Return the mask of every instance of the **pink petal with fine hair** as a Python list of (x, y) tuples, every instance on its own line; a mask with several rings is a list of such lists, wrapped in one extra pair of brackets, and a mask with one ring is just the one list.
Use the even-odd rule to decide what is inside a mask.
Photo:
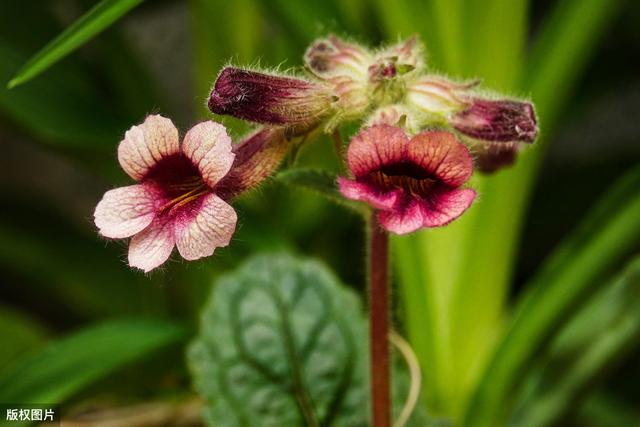
[(454, 187), (460, 186), (468, 180), (473, 171), (473, 161), (470, 153), (466, 146), (459, 142), (455, 136), (450, 132), (438, 131), (426, 131), (415, 136), (409, 143), (407, 151), (408, 159), (420, 166), (447, 185)]
[(235, 155), (232, 151), (232, 146), (231, 139), (228, 135), (224, 126), (218, 123), (211, 121), (207, 121), (198, 124), (189, 130), (184, 138), (182, 149), (183, 153), (187, 156), (200, 171), (205, 182), (211, 187), (215, 186), (230, 170), (234, 160)]
[(110, 238), (123, 238), (130, 237), (147, 227), (155, 217), (155, 207), (158, 194), (152, 187), (145, 185), (132, 185), (107, 191), (96, 207), (94, 214), (94, 221), (101, 235)]
[(406, 147), (409, 140), (400, 128), (388, 125), (375, 125), (358, 133), (352, 140), (349, 146), (347, 156), (350, 169), (357, 178), (361, 177), (385, 165), (400, 162), (405, 159), (406, 153)]
[(400, 197), (402, 192), (401, 190), (393, 190), (388, 192), (382, 193), (377, 190), (371, 185), (339, 177), (338, 180), (339, 189), (343, 196), (350, 199), (369, 203), (373, 208), (389, 210), (394, 208)]
[(169, 258), (174, 246), (174, 242), (172, 222), (167, 218), (157, 218), (151, 225), (133, 237), (129, 247), (128, 259), (130, 266), (138, 268), (146, 272), (149, 272), (162, 264)]
[(422, 205), (423, 201), (416, 199), (411, 199), (406, 206), (400, 209), (385, 211), (380, 211), (378, 214), (378, 219), (383, 228), (390, 232), (401, 235), (413, 232), (423, 227)]
[(121, 166), (126, 173), (135, 180), (139, 180), (143, 178), (150, 168), (163, 158), (179, 152), (179, 139), (178, 132), (171, 120), (158, 115), (149, 115), (142, 124), (134, 126), (125, 133), (125, 137), (120, 143), (118, 149), (118, 159)]
[(468, 209), (475, 199), (476, 195), (475, 190), (463, 188), (445, 192), (435, 196), (428, 204), (422, 204), (423, 227), (437, 227), (445, 225), (449, 223), (457, 218)]
[(434, 196), (434, 198), (428, 201), (420, 198), (411, 199), (406, 206), (401, 209), (379, 212), (379, 220), (382, 226), (387, 230), (396, 234), (407, 234), (422, 228), (427, 228), (443, 226), (449, 223), (457, 218), (469, 208), (476, 196), (475, 190), (469, 189), (456, 189), (439, 194)]
[(204, 196), (200, 206), (191, 212), (186, 212), (176, 218), (174, 228), (176, 243), (179, 253), (187, 260), (194, 260), (212, 255), (215, 249), (219, 247), (224, 247), (228, 245), (235, 230), (237, 221), (237, 216), (234, 209), (215, 194)]

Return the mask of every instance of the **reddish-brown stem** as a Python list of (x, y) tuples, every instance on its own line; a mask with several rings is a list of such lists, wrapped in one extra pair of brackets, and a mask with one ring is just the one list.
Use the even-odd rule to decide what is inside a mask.
[(391, 427), (390, 383), (390, 366), (388, 334), (390, 329), (389, 318), (388, 259), (388, 235), (380, 226), (374, 212), (370, 222), (369, 255), (370, 259), (369, 263), (370, 333), (370, 361), (371, 385), (372, 427)]

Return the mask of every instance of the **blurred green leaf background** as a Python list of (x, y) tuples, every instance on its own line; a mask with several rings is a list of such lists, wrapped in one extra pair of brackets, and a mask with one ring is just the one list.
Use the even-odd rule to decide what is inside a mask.
[[(26, 6), (19, 0), (0, 1), (0, 251), (0, 403), (36, 403), (37, 399), (62, 403), (66, 415), (88, 407), (125, 406), (147, 401), (171, 401), (193, 394), (184, 358), (185, 343), (196, 334), (202, 304), (216, 279), (256, 252), (285, 251), (321, 259), (360, 296), (365, 294), (364, 231), (358, 215), (308, 190), (277, 179), (237, 203), (240, 223), (232, 244), (209, 259), (193, 263), (175, 260), (147, 277), (126, 267), (126, 244), (99, 239), (92, 223), (92, 210), (104, 191), (128, 181), (117, 165), (115, 149), (125, 131), (153, 111), (171, 117), (183, 132), (198, 120), (212, 117), (204, 104), (216, 75), (224, 64), (300, 67), (303, 50), (314, 38), (333, 32), (373, 46), (417, 33), (425, 41), (431, 70), (462, 78), (481, 78), (485, 86), (512, 95), (532, 98), (540, 118), (541, 136), (513, 168), (473, 180), (481, 196), (470, 212), (451, 226), (392, 240), (396, 328), (408, 338), (423, 370), (421, 406), (433, 415), (463, 426), (532, 426), (625, 427), (640, 424), (640, 281), (634, 256), (640, 248), (640, 121), (640, 3), (620, 0), (330, 0), (318, 1), (260, 0), (116, 1), (53, 0)], [(321, 137), (304, 147), (295, 163), (302, 170), (339, 170), (331, 140)], [(248, 130), (247, 124), (217, 116), (238, 137)]]

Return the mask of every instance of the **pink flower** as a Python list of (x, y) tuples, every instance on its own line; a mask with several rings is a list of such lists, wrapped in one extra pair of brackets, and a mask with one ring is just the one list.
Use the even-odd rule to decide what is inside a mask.
[(140, 125), (132, 127), (118, 147), (118, 159), (122, 168), (137, 184), (107, 191), (95, 209), (94, 219), (101, 235), (110, 238), (131, 238), (128, 257), (129, 264), (147, 272), (163, 264), (169, 257), (175, 245), (182, 257), (187, 260), (193, 260), (212, 255), (216, 248), (227, 246), (235, 230), (237, 218), (235, 210), (216, 193), (217, 184), (231, 171), (235, 155), (232, 150), (231, 140), (222, 125), (209, 121), (194, 126), (185, 136), (181, 145), (177, 129), (169, 119), (156, 115), (151, 115)]
[(382, 226), (389, 231), (398, 234), (406, 234), (424, 227), (436, 227), (445, 225), (458, 217), (471, 205), (476, 195), (474, 190), (461, 187), (472, 175), (472, 158), (468, 150), (452, 133), (441, 131), (425, 131), (409, 139), (400, 128), (388, 125), (376, 125), (360, 132), (353, 138), (347, 153), (349, 167), (354, 176), (354, 180), (342, 178), (338, 181), (341, 193), (348, 198), (366, 202), (379, 211), (378, 217)]

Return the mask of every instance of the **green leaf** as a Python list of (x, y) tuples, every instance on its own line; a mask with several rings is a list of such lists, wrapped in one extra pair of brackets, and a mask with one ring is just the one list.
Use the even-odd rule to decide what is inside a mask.
[(337, 0), (327, 0), (320, 2), (293, 2), (285, 0), (272, 0), (272, 1), (260, 3), (273, 18), (271, 19), (281, 24), (283, 30), (289, 33), (290, 37), (300, 53), (310, 44), (314, 37), (319, 35), (322, 36), (331, 31), (340, 32), (344, 29), (344, 20), (340, 9), (336, 7)]
[(220, 279), (203, 313), (200, 335), (189, 350), (189, 360), (197, 388), (206, 400), (206, 418), (210, 425), (243, 426), (292, 425), (367, 425), (362, 414), (367, 414), (367, 391), (360, 348), (366, 330), (359, 303), (355, 296), (340, 287), (336, 278), (317, 262), (299, 260), (285, 255), (255, 257), (234, 272)]
[[(86, 79), (89, 74), (87, 70), (64, 64), (31, 84), (12, 90), (0, 85), (0, 110), (4, 116), (26, 128), (41, 141), (60, 146), (88, 149), (112, 150), (120, 139), (123, 131), (128, 126), (130, 118), (120, 112), (94, 87), (87, 84)], [(7, 79), (19, 63), (25, 59), (24, 51), (11, 43), (0, 39), (0, 80)]]
[(477, 77), (482, 79), (483, 86), (491, 90), (510, 91), (514, 90), (519, 78), (522, 69), (527, 38), (527, 26), (528, 22), (527, 11), (530, 2), (526, 0), (467, 0), (464, 9), (465, 20), (464, 24), (465, 48), (464, 61), (466, 78)]
[(623, 259), (637, 242), (640, 235), (640, 168), (635, 168), (616, 184), (598, 204), (574, 233), (557, 249), (538, 274), (526, 285), (527, 292), (516, 308), (513, 320), (498, 346), (473, 396), (462, 426), (485, 427), (501, 425), (510, 407), (510, 401), (532, 361), (544, 348), (554, 334), (575, 312), (581, 301), (604, 285), (603, 277)]
[(337, 177), (333, 174), (324, 170), (303, 167), (287, 169), (277, 174), (275, 178), (281, 182), (314, 192), (335, 203), (352, 209), (361, 214), (367, 214), (366, 207), (362, 204), (352, 202), (343, 197), (339, 191), (337, 185)]
[[(441, 230), (430, 230), (396, 240), (395, 244), (404, 252), (414, 251), (420, 264), (400, 273), (400, 288), (421, 286), (424, 290), (407, 289), (402, 292), (409, 297), (419, 297), (421, 293), (427, 304), (407, 303), (407, 318), (418, 323), (407, 328), (418, 331), (432, 328), (435, 333), (426, 334), (429, 341), (423, 346), (417, 346), (421, 363), (433, 368), (435, 377), (426, 393), (433, 408), (451, 413), (463, 412), (470, 394), (476, 386), (493, 352), (496, 339), (501, 334), (512, 273), (518, 250), (518, 242), (533, 184), (544, 154), (545, 139), (541, 138), (532, 149), (523, 150), (516, 165), (493, 176), (474, 177), (473, 186), (482, 196), (463, 217)], [(523, 37), (527, 32), (524, 21), (527, 5), (518, 0), (510, 1), (496, 0), (491, 2), (471, 1), (467, 12), (475, 22), (467, 21), (467, 42), (463, 56), (473, 63), (461, 71), (481, 74), (493, 88), (530, 93), (536, 106), (544, 134), (549, 134), (568, 100), (576, 80), (595, 51), (590, 44), (611, 22), (620, 1), (591, 0), (585, 3), (578, 1), (559, 2), (553, 13), (554, 31), (548, 24), (543, 27), (538, 56), (524, 67), (519, 63), (522, 57)], [(550, 66), (547, 50), (563, 60)], [(537, 71), (548, 68), (555, 71), (543, 75)], [(527, 70), (527, 78), (515, 74)], [(410, 307), (423, 310), (413, 314)], [(508, 26), (499, 23), (509, 19)]]
[(28, 61), (9, 83), (7, 87), (12, 88), (33, 78), (82, 45), (101, 32), (144, 0), (103, 0), (47, 45)]
[(614, 16), (621, 10), (622, 0), (568, 0), (559, 2), (544, 24), (536, 41), (528, 64), (525, 68), (524, 86), (532, 91), (538, 110), (542, 110), (542, 124), (547, 130), (556, 119), (563, 107), (581, 72), (594, 52), (598, 42), (603, 39), (602, 35)]
[[(368, 426), (369, 400), (366, 325), (357, 297), (339, 284), (338, 280), (323, 266), (317, 262), (298, 259), (288, 255), (264, 255), (252, 258), (235, 271), (221, 278), (217, 283), (202, 316), (200, 335), (191, 346), (188, 358), (196, 388), (206, 401), (206, 419), (210, 425), (225, 426), (303, 425), (314, 426)], [(398, 359), (394, 380), (394, 406), (396, 416), (407, 398), (410, 380), (404, 361)], [(408, 425), (425, 426), (426, 415), (419, 409), (414, 412)]]
[(0, 202), (0, 269), (9, 276), (4, 279), (11, 284), (12, 277), (17, 277), (30, 285), (17, 287), (15, 291), (25, 299), (46, 304), (54, 304), (72, 315), (88, 318), (116, 315), (148, 315), (162, 312), (165, 307), (165, 291), (143, 275), (135, 272), (121, 260), (127, 249), (116, 243), (106, 244), (92, 229), (82, 224), (78, 225), (42, 200), (23, 200), (22, 196), (12, 193), (3, 193), (4, 198)]
[(638, 342), (640, 333), (640, 258), (636, 258), (623, 273), (591, 298), (589, 302), (560, 332), (554, 340), (546, 357), (538, 357), (541, 361), (539, 368), (531, 377), (532, 385), (524, 397), (519, 410), (515, 412), (510, 425), (514, 427), (543, 427), (556, 425), (577, 409), (583, 396), (632, 349)]
[(184, 338), (184, 331), (175, 324), (163, 321), (141, 320), (116, 320), (89, 327), (51, 344), (33, 356), (19, 362), (0, 376), (0, 402), (39, 403), (61, 403), (96, 381), (135, 361), (139, 360), (164, 347), (178, 342)]
[(324, 170), (305, 168), (294, 168), (287, 169), (277, 174), (276, 179), (284, 183), (294, 185), (303, 188), (311, 190), (333, 200), (341, 199), (342, 197), (338, 190), (336, 183), (336, 176)]
[(576, 424), (583, 427), (626, 427), (640, 425), (640, 412), (638, 408), (625, 402), (617, 396), (608, 393), (604, 391), (598, 391), (589, 396), (578, 414)]
[(2, 337), (2, 346), (0, 349), (0, 372), (4, 371), (7, 365), (23, 354), (43, 344), (48, 334), (46, 328), (37, 321), (26, 314), (7, 306), (0, 306), (0, 337)]

